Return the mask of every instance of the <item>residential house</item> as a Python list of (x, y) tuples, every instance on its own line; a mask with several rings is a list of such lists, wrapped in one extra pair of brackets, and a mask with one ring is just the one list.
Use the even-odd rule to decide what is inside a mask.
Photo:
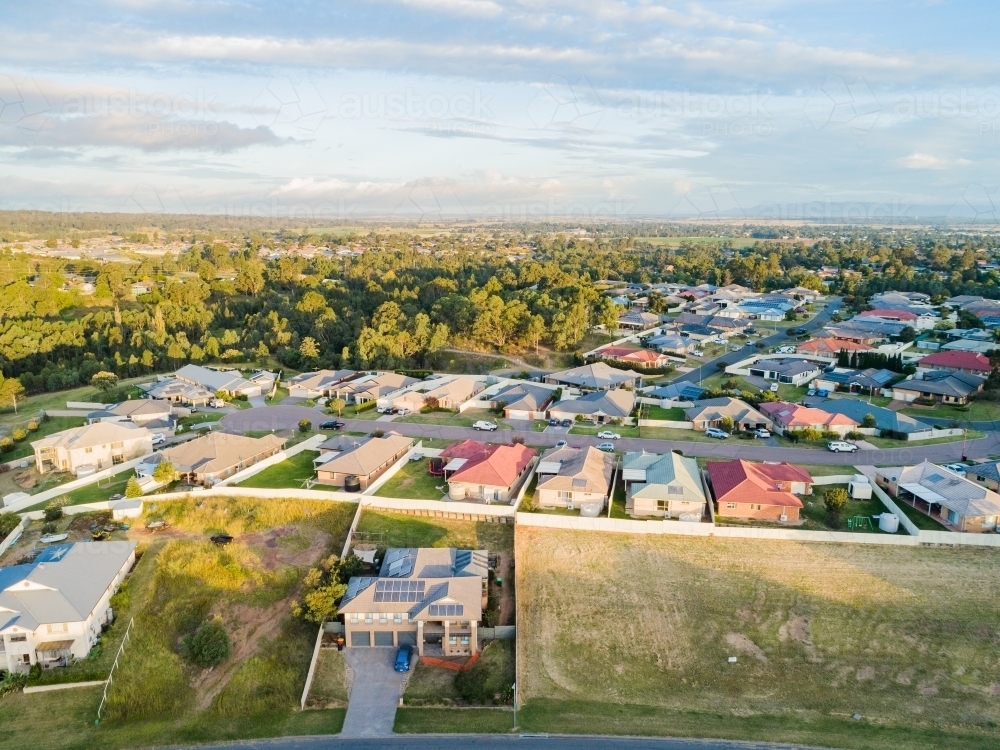
[(510, 503), (529, 472), (536, 451), (520, 443), (509, 445), (491, 446), (491, 450), (481, 457), (471, 456), (455, 471), (447, 477), (450, 499), (492, 503)]
[(331, 396), (337, 386), (357, 376), (357, 372), (352, 370), (334, 370), (325, 369), (317, 371), (306, 372), (295, 376), (285, 383), (291, 397), (313, 399)]
[(916, 330), (932, 330), (941, 319), (934, 310), (924, 310), (917, 312), (909, 309), (897, 308), (877, 308), (872, 310), (863, 311), (859, 314), (859, 318), (868, 318), (886, 321), (903, 323), (910, 326)]
[(799, 299), (804, 302), (810, 303), (814, 302), (822, 297), (822, 293), (813, 290), (799, 286), (797, 287), (780, 290), (777, 293)]
[(134, 564), (137, 541), (115, 541), (111, 542), (83, 542), (45, 547), (34, 561), (0, 568), (0, 671), (25, 674), (36, 664), (43, 669), (65, 666), (87, 657), (99, 640), (104, 626), (112, 621), (111, 599)]
[(892, 385), (893, 400), (912, 402), (919, 398), (946, 404), (966, 404), (972, 395), (982, 390), (987, 378), (962, 372), (930, 370)]
[(616, 462), (614, 455), (590, 446), (575, 448), (567, 447), (549, 449), (541, 456), (537, 469), (538, 481), (535, 492), (535, 500), (541, 508), (565, 508), (570, 510), (579, 509), (582, 516), (595, 517), (605, 509), (609, 501)]
[(661, 334), (649, 338), (644, 342), (647, 347), (662, 352), (680, 356), (684, 356), (697, 347), (696, 342), (689, 337), (683, 337), (678, 335), (668, 334)]
[(760, 411), (772, 419), (775, 429), (782, 434), (787, 432), (810, 429), (826, 432), (835, 432), (842, 438), (846, 433), (856, 429), (860, 425), (857, 421), (845, 415), (780, 401), (760, 403)]
[(986, 487), (995, 491), (1000, 491), (1000, 461), (988, 461), (984, 463), (967, 467), (965, 471), (965, 477), (981, 484)]
[(171, 462), (182, 479), (192, 484), (210, 486), (239, 472), (281, 451), (286, 440), (273, 434), (257, 438), (220, 432), (213, 432), (193, 440), (170, 447), (162, 451), (165, 458)]
[(204, 406), (216, 398), (215, 392), (203, 387), (175, 378), (170, 378), (155, 382), (146, 388), (147, 397), (151, 399), (168, 401), (174, 403), (190, 406)]
[(575, 419), (579, 417), (598, 424), (611, 423), (619, 423), (630, 416), (635, 405), (635, 394), (631, 391), (618, 389), (609, 391), (595, 391), (573, 399), (563, 399), (549, 407), (548, 413), (549, 417), (560, 419)]
[(349, 647), (388, 647), (413, 646), (420, 656), (433, 654), (449, 657), (475, 654), (478, 650), (478, 630), (487, 601), (489, 574), (487, 550), (466, 550), (451, 548), (388, 548), (385, 553), (378, 575), (351, 577), (347, 590), (339, 605), (339, 613), (343, 615), (346, 641)]
[(697, 344), (709, 340), (716, 340), (725, 339), (728, 335), (718, 330), (711, 328), (705, 325), (689, 324), (684, 324), (677, 329), (679, 336)]
[(708, 461), (706, 467), (710, 483), (715, 499), (717, 516), (793, 522), (798, 520), (803, 503), (797, 495), (811, 494), (812, 477), (806, 470), (786, 463), (765, 463), (755, 464), (742, 460), (727, 461)]
[(706, 497), (696, 459), (684, 457), (674, 452), (663, 454), (641, 452), (627, 452), (622, 463), (622, 477), (626, 484), (626, 511), (635, 518), (676, 518), (683, 521), (700, 521), (704, 515), (706, 506)]
[(838, 398), (825, 400), (813, 406), (819, 409), (833, 413), (843, 414), (862, 424), (866, 416), (870, 414), (876, 419), (875, 427), (883, 437), (891, 435), (911, 440), (927, 438), (933, 436), (933, 427), (910, 416), (879, 406), (855, 399)]
[(883, 468), (876, 469), (876, 483), (892, 496), (909, 504), (957, 531), (973, 533), (995, 532), (997, 528), (997, 519), (1000, 514), (1000, 496), (995, 492), (949, 470), (925, 460), (920, 465)]
[(602, 361), (548, 374), (544, 379), (546, 383), (572, 387), (587, 390), (599, 390), (623, 387), (635, 388), (642, 386), (642, 376), (638, 372), (613, 368)]
[(425, 406), (426, 400), (426, 396), (424, 392), (416, 389), (405, 391), (393, 398), (391, 404), (392, 408), (401, 413), (406, 412), (417, 412)]
[(852, 342), (870, 347), (874, 344), (880, 343), (888, 340), (888, 336), (880, 332), (864, 331), (849, 327), (842, 323), (826, 325), (823, 331), (817, 336), (831, 340)]
[(804, 385), (821, 373), (822, 365), (812, 360), (793, 358), (781, 358), (779, 359), (761, 359), (749, 366), (749, 374), (769, 381), (796, 386)]
[(214, 393), (222, 392), (232, 396), (260, 396), (262, 392), (261, 385), (246, 379), (236, 370), (222, 371), (193, 364), (189, 364), (180, 368), (174, 375), (178, 379), (204, 388)]
[(997, 343), (991, 339), (986, 340), (971, 338), (951, 341), (943, 345), (941, 349), (947, 351), (977, 352), (986, 354), (999, 348)]
[(660, 320), (659, 316), (652, 313), (633, 310), (619, 317), (618, 322), (619, 329), (634, 330), (646, 330), (659, 324)]
[(172, 404), (169, 400), (147, 399), (134, 399), (106, 406), (104, 409), (88, 414), (87, 418), (90, 423), (99, 422), (114, 422), (129, 421), (153, 429), (173, 429), (173, 423), (171, 415)]
[(716, 398), (697, 401), (695, 405), (685, 410), (686, 420), (693, 422), (693, 429), (703, 431), (709, 427), (720, 427), (724, 418), (729, 417), (734, 422), (734, 429), (750, 431), (757, 429), (772, 429), (772, 420), (753, 407), (738, 399), (727, 397)]
[(57, 432), (30, 443), (34, 452), (37, 471), (42, 474), (50, 471), (69, 472), (79, 477), (88, 475), (152, 452), (152, 433), (146, 428), (133, 423), (124, 422), (98, 422)]
[(993, 368), (988, 357), (978, 352), (950, 351), (941, 351), (922, 358), (918, 363), (918, 368), (943, 371), (962, 372), (986, 377), (991, 373)]
[(455, 378), (429, 390), (424, 394), (425, 402), (435, 398), (441, 408), (450, 409), (457, 409), (463, 403), (473, 398), (485, 388), (485, 381), (469, 378)]
[(155, 284), (151, 281), (137, 281), (130, 285), (131, 296), (136, 297), (140, 295), (151, 293), (155, 288)]
[(858, 342), (828, 338), (818, 338), (796, 345), (795, 351), (799, 354), (820, 357), (834, 361), (838, 358), (841, 351), (845, 351), (848, 355), (856, 353), (874, 351), (871, 347)]
[(348, 477), (356, 477), (362, 491), (366, 488), (408, 452), (413, 444), (413, 439), (390, 433), (381, 438), (375, 438), (362, 442), (358, 445), (336, 453), (329, 460), (318, 465), (316, 470), (318, 483), (343, 487)]
[(363, 404), (370, 401), (391, 400), (392, 396), (398, 392), (420, 382), (418, 379), (395, 373), (376, 373), (363, 376), (335, 385), (332, 390), (332, 395), (343, 399), (348, 403)]
[(556, 389), (530, 383), (522, 382), (504, 388), (490, 397), (490, 408), (497, 409), (503, 404), (504, 416), (509, 419), (522, 420), (541, 419), (545, 418), (545, 410), (551, 404)]
[(595, 352), (597, 357), (621, 362), (645, 368), (661, 368), (667, 366), (670, 362), (670, 358), (661, 353), (642, 348), (627, 346), (605, 346)]
[(835, 368), (831, 371), (826, 371), (812, 381), (811, 386), (819, 390), (832, 391), (843, 391), (851, 393), (868, 393), (872, 395), (882, 392), (891, 382), (902, 377), (899, 373), (884, 369), (870, 368), (862, 370), (846, 368)]
[(884, 341), (898, 337), (906, 327), (914, 328), (905, 323), (858, 316), (850, 320), (826, 327), (828, 331), (836, 331), (835, 338), (842, 338), (847, 336), (850, 331), (866, 337), (865, 343), (870, 343), (874, 341)]
[(644, 396), (669, 401), (695, 401), (701, 397), (708, 389), (693, 383), (685, 381), (671, 383), (651, 389), (642, 394)]

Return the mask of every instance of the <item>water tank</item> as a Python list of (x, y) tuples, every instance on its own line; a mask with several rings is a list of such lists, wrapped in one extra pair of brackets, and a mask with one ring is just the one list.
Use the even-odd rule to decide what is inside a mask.
[(466, 491), (464, 485), (456, 484), (449, 484), (449, 499), (454, 500), (461, 501), (466, 499)]
[(360, 480), (357, 476), (351, 475), (344, 478), (344, 491), (349, 492), (361, 492), (361, 484)]
[(899, 518), (894, 514), (886, 513), (882, 513), (879, 518), (879, 529), (884, 532), (889, 533), (895, 533), (898, 531), (899, 523)]

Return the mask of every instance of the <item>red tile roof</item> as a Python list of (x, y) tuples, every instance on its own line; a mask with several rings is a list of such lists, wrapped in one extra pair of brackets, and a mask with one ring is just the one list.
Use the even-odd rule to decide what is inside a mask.
[(441, 452), (440, 456), (446, 458), (454, 458), (475, 459), (480, 460), (484, 459), (494, 452), (500, 446), (487, 444), (470, 439), (465, 440), (454, 444), (448, 447)]
[(983, 353), (962, 351), (940, 351), (919, 360), (919, 365), (925, 367), (931, 366), (955, 368), (982, 372), (988, 374), (993, 370), (989, 359)]
[(597, 350), (597, 354), (602, 357), (615, 358), (624, 356), (644, 350), (637, 347), (621, 346), (609, 345)]
[(765, 402), (760, 404), (759, 409), (781, 425), (792, 428), (809, 427), (816, 425), (833, 426), (858, 426), (857, 422), (848, 416), (840, 414), (827, 412), (823, 410), (780, 401), (778, 402)]
[(889, 319), (895, 319), (901, 321), (910, 321), (917, 320), (919, 316), (909, 311), (894, 309), (876, 309), (868, 311), (862, 311), (859, 316), (866, 317), (883, 317)]
[(457, 482), (500, 487), (510, 487), (535, 455), (536, 451), (521, 444), (498, 446), (486, 459), (472, 463), (472, 459), (449, 478), (449, 482)]
[(793, 494), (778, 487), (778, 483), (797, 482), (812, 482), (811, 476), (803, 469), (785, 463), (775, 464), (752, 464), (743, 460), (718, 462), (710, 461), (706, 466), (717, 502), (757, 503), (764, 505), (791, 507), (803, 507), (801, 500)]
[(811, 353), (830, 352), (835, 354), (842, 350), (849, 352), (872, 351), (872, 348), (864, 344), (852, 341), (831, 339), (814, 339), (796, 346), (796, 352), (808, 354)]

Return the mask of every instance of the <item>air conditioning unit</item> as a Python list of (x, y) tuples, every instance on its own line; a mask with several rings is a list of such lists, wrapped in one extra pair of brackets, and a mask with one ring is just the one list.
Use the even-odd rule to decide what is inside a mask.
[(567, 505), (567, 510), (571, 510), (569, 511), (575, 510), (574, 505), (571, 501)]
[(783, 514), (779, 516), (779, 521), (784, 522), (785, 522), (789, 519), (788, 518), (786, 514)]

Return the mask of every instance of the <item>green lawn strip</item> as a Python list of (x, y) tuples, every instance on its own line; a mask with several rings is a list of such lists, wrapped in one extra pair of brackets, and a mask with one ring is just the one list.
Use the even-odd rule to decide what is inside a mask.
[(0, 454), (0, 461), (10, 461), (29, 456), (33, 456), (34, 451), (30, 443), (39, 440), (49, 435), (68, 429), (81, 426), (86, 423), (86, 419), (82, 417), (51, 417), (43, 421), (38, 422), (39, 426), (38, 430), (31, 432), (27, 430), (28, 421), (38, 421), (24, 418), (22, 422), (13, 423), (6, 432), (6, 436), (11, 436), (14, 430), (21, 429), (27, 432), (27, 437), (23, 441), (15, 442), (13, 450)]
[(922, 417), (953, 420), (963, 423), (967, 421), (991, 421), (1000, 420), (1000, 404), (987, 401), (972, 401), (967, 407), (938, 404), (933, 407), (925, 407), (913, 406), (902, 409), (901, 413), (913, 416), (919, 419)]
[(303, 480), (315, 478), (315, 471), (313, 467), (313, 460), (319, 455), (318, 451), (304, 450), (279, 463), (273, 465), (252, 476), (236, 485), (241, 487), (264, 488), (274, 489), (285, 488), (303, 489)]
[(808, 530), (841, 531), (849, 531), (848, 524), (848, 519), (858, 516), (865, 516), (871, 520), (872, 528), (862, 527), (856, 531), (871, 533), (884, 533), (879, 530), (877, 520), (870, 517), (888, 511), (878, 498), (874, 496), (866, 500), (861, 499), (857, 500), (851, 499), (841, 511), (837, 525), (833, 526), (828, 525), (826, 509), (824, 503), (824, 494), (827, 490), (838, 488), (847, 490), (847, 484), (815, 486), (812, 495), (799, 497), (803, 503), (803, 507), (800, 511), (800, 518), (806, 522), (797, 528)]
[(667, 409), (653, 405), (643, 405), (642, 410), (642, 418), (654, 420), (677, 421), (686, 421), (686, 417), (683, 409), (679, 407), (674, 407)]
[(0, 700), (0, 723), (4, 728), (0, 747), (20, 748), (31, 747), (40, 750), (83, 750), (94, 747), (125, 748), (247, 740), (262, 738), (333, 734), (340, 733), (346, 713), (344, 708), (303, 711), (285, 709), (259, 715), (234, 718), (218, 715), (210, 711), (191, 717), (168, 717), (146, 721), (124, 722), (104, 721), (94, 724), (104, 688), (96, 687), (31, 694), (14, 693)]
[[(66, 493), (62, 498), (68, 498), (68, 505), (76, 505), (101, 502), (107, 501), (112, 494), (124, 494), (128, 479), (135, 474), (135, 469), (127, 469), (108, 478)], [(26, 509), (24, 512), (42, 509), (51, 501), (47, 501)]]
[(357, 530), (363, 532), (377, 532), (382, 534), (385, 547), (453, 547), (471, 549), (487, 549), (491, 552), (513, 551), (514, 525), (497, 523), (465, 521), (437, 518), (418, 517), (365, 510), (361, 516)]
[(490, 734), (509, 733), (513, 731), (513, 711), (496, 708), (416, 708), (404, 707), (397, 709), (394, 726), (394, 732), (400, 734), (454, 733), (459, 734)]
[(409, 461), (394, 475), (373, 494), (383, 497), (433, 500), (441, 500), (447, 491), (447, 484), (443, 477), (431, 475), (428, 471), (428, 459), (422, 459), (418, 461)]
[(520, 731), (578, 734), (695, 737), (783, 743), (868, 750), (883, 748), (890, 750), (934, 750), (945, 746), (958, 750), (985, 750), (996, 747), (996, 731), (990, 728), (962, 727), (950, 731), (908, 722), (894, 725), (865, 721), (864, 706), (859, 706), (861, 721), (854, 721), (850, 715), (806, 716), (796, 713), (778, 716), (743, 713), (681, 711), (657, 706), (545, 699), (531, 699), (517, 712)]
[(377, 412), (377, 407), (373, 406), (359, 411), (356, 405), (347, 405), (343, 411), (342, 416), (345, 419), (371, 420), (375, 420), (384, 415)]
[(492, 421), (493, 417), (489, 414), (481, 414), (477, 416), (471, 416), (450, 412), (430, 412), (428, 413), (416, 413), (396, 418), (393, 422), (408, 423), (427, 424), (445, 426), (470, 427), (478, 420), (485, 419)]
[(212, 412), (206, 411), (204, 412), (198, 412), (178, 419), (177, 425), (187, 430), (197, 429), (199, 425), (215, 423), (228, 415), (223, 412)]

